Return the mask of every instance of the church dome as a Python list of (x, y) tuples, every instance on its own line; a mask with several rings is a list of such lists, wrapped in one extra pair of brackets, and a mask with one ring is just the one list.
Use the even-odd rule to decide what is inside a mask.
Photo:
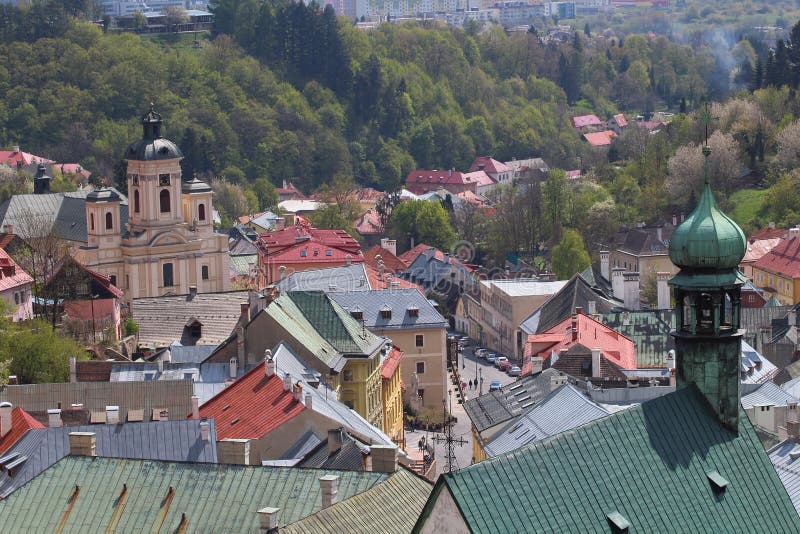
[(159, 113), (155, 111), (152, 103), (149, 112), (142, 117), (141, 122), (143, 126), (143, 138), (131, 144), (127, 149), (124, 157), (129, 160), (142, 161), (149, 161), (182, 158), (182, 153), (175, 143), (161, 136), (162, 117)]
[(719, 209), (710, 187), (707, 169), (707, 160), (711, 150), (706, 146), (702, 149), (706, 160), (706, 173), (704, 189), (697, 207), (673, 232), (669, 248), (669, 257), (674, 264), (683, 269), (731, 269), (737, 267), (746, 253), (746, 239), (740, 227)]

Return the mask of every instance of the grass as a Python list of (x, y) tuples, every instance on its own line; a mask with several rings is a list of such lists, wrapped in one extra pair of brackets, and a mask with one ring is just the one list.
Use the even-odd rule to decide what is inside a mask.
[(729, 215), (741, 226), (748, 226), (750, 221), (756, 217), (763, 204), (766, 190), (748, 189), (743, 189), (731, 194), (729, 198), (729, 202), (733, 208)]

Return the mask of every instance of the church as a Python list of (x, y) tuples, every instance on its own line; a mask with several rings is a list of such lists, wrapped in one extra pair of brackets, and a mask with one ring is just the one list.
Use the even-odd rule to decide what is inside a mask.
[(143, 136), (128, 147), (124, 157), (127, 162), (127, 199), (113, 188), (101, 188), (88, 193), (85, 198), (86, 240), (72, 254), (84, 265), (109, 277), (114, 284), (125, 292), (126, 299), (178, 294), (220, 292), (230, 289), (229, 262), (227, 236), (215, 232), (213, 227), (212, 190), (208, 184), (196, 178), (186, 182), (182, 178), (180, 163), (183, 156), (176, 144), (161, 136), (162, 116), (152, 108), (142, 119)]

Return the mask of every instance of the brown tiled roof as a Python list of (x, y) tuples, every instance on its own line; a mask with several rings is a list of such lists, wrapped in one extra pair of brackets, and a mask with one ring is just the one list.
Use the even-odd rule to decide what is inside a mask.
[(76, 377), (78, 382), (106, 382), (110, 381), (113, 362), (109, 361), (78, 361), (76, 364)]
[(390, 251), (378, 245), (375, 245), (363, 253), (364, 261), (367, 265), (376, 269), (378, 268), (378, 264), (376, 256), (380, 255), (386, 269), (390, 272), (400, 272), (405, 270), (409, 266), (404, 261)]
[[(61, 418), (63, 426), (84, 426), (90, 424), (90, 411), (81, 409), (62, 409)], [(36, 410), (28, 412), (31, 416), (44, 426), (49, 426), (49, 416), (47, 411)]]

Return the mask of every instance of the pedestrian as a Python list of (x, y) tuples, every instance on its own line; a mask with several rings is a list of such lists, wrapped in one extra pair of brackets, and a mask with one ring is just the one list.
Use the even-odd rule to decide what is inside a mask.
[(423, 448), (424, 438), (421, 437), (419, 441), (418, 442), (418, 449), (421, 453), (423, 450)]
[(470, 378), (469, 385), (469, 389), (472, 390), (473, 386), (473, 382)]

